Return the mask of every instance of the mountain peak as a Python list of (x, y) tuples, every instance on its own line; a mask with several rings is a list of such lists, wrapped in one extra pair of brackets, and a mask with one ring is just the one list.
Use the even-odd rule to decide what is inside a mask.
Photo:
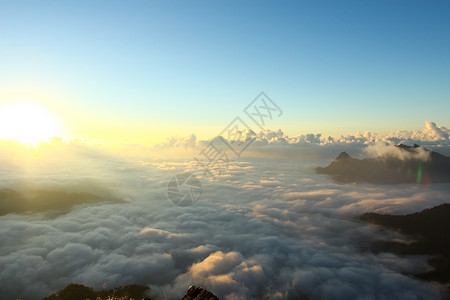
[(417, 149), (417, 148), (421, 148), (421, 146), (417, 144), (415, 144), (412, 146), (404, 145), (402, 142), (401, 144), (394, 146), (396, 147), (403, 150), (409, 151), (413, 151)]
[(348, 153), (344, 151), (345, 152), (340, 153), (340, 155), (335, 159), (338, 160), (343, 160), (351, 158), (351, 157)]
[(199, 286), (190, 286), (187, 293), (183, 299), (181, 300), (219, 300), (219, 298), (210, 292)]

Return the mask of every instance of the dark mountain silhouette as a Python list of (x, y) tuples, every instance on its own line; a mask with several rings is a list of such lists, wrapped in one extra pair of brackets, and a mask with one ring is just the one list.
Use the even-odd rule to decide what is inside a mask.
[(425, 273), (414, 275), (420, 278), (445, 283), (450, 283), (450, 204), (446, 203), (420, 212), (406, 215), (383, 215), (375, 213), (366, 213), (359, 218), (366, 222), (379, 225), (389, 229), (399, 231), (404, 234), (409, 235), (415, 242), (408, 244), (396, 242), (375, 242), (372, 246), (372, 250), (377, 252), (381, 251), (409, 255), (436, 255), (436, 257), (429, 260), (429, 265), (433, 267), (433, 270)]
[(93, 300), (100, 299), (104, 300), (109, 299), (113, 300), (114, 299), (128, 300), (129, 299), (142, 299), (146, 293), (150, 288), (146, 286), (138, 285), (129, 285), (123, 286), (105, 291), (100, 291), (96, 292), (90, 287), (85, 286), (81, 284), (69, 284), (68, 286), (56, 293), (42, 299), (43, 300), (84, 300), (88, 299)]
[(328, 166), (324, 168), (320, 167), (316, 169), (317, 173), (331, 175), (336, 181), (343, 182), (362, 182), (378, 184), (389, 184), (412, 183), (424, 184), (450, 182), (450, 157), (445, 156), (433, 151), (426, 150), (418, 145), (408, 146), (401, 144), (393, 148), (393, 153), (375, 158), (357, 159), (353, 158), (344, 151)]
[[(83, 204), (90, 204), (102, 202), (107, 200), (92, 193), (86, 192), (70, 192), (55, 190), (26, 190), (19, 192), (15, 190), (6, 188), (0, 190), (0, 216), (10, 213), (16, 213), (21, 214), (25, 213), (46, 212), (52, 211), (56, 215), (64, 213), (71, 209), (74, 205)], [(119, 200), (109, 198), (108, 200), (115, 201)]]
[(79, 300), (92, 299), (96, 299), (97, 295), (92, 288), (79, 284), (69, 284), (67, 287), (60, 291), (56, 293), (42, 299), (43, 300)]
[[(151, 290), (149, 287), (141, 285), (131, 285), (123, 286), (105, 291), (94, 291), (93, 288), (85, 286), (81, 284), (69, 284), (68, 286), (56, 293), (42, 299), (43, 300), (121, 300), (128, 300), (137, 299), (152, 300), (146, 296)], [(212, 293), (201, 287), (197, 286), (190, 286), (186, 294), (181, 300), (219, 300), (219, 298)]]

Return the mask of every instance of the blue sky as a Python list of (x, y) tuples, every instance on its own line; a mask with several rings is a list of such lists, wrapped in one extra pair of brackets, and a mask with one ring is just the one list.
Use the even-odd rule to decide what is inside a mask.
[(2, 101), (29, 98), (57, 107), (76, 137), (88, 136), (96, 122), (120, 124), (130, 132), (137, 127), (158, 129), (165, 134), (196, 132), (207, 135), (220, 131), (262, 90), (272, 97), (285, 112), (276, 127), (283, 128), (289, 133), (321, 132), (325, 134), (342, 134), (357, 130), (387, 131), (422, 127), (426, 119), (448, 127), (450, 103), (450, 2), (446, 1), (229, 1), (1, 1), (0, 6), (0, 96)]

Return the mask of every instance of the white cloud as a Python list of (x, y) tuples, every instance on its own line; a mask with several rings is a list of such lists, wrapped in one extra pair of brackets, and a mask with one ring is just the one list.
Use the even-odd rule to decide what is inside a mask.
[[(244, 130), (239, 132), (230, 143), (235, 144), (240, 142), (252, 140), (250, 145), (243, 153), (244, 157), (301, 157), (315, 160), (320, 158), (337, 156), (341, 151), (347, 151), (350, 155), (362, 157), (367, 154), (365, 150), (368, 146), (379, 145), (386, 145), (390, 146), (402, 143), (409, 145), (418, 144), (428, 149), (438, 151), (446, 155), (450, 155), (450, 130), (443, 126), (438, 126), (433, 122), (425, 121), (425, 127), (419, 130), (411, 130), (397, 131), (386, 134), (379, 134), (371, 132), (349, 134), (336, 137), (324, 136), (320, 133), (308, 133), (295, 136), (289, 136), (280, 129), (274, 131), (268, 130), (257, 133), (250, 130)], [(167, 155), (183, 155), (198, 156), (200, 151), (211, 141), (216, 141), (215, 145), (228, 152), (230, 159), (237, 156), (217, 138), (209, 140), (198, 140), (194, 134), (188, 137), (173, 137), (164, 142), (146, 151), (155, 155), (163, 153)]]

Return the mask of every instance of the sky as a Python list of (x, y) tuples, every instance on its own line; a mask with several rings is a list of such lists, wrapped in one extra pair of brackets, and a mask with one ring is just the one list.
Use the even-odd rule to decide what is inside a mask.
[(195, 1), (0, 1), (0, 104), (20, 100), (35, 102), (46, 107), (59, 118), (64, 128), (63, 138), (84, 139), (99, 143), (155, 143), (171, 136), (195, 133), (201, 137), (215, 136), (263, 90), (285, 113), (271, 129), (281, 128), (290, 135), (308, 132), (336, 135), (359, 131), (387, 132), (406, 129), (421, 129), (426, 119), (448, 127), (450, 84), (450, 3), (446, 1), (288, 1), (282, 3), (271, 1)]

